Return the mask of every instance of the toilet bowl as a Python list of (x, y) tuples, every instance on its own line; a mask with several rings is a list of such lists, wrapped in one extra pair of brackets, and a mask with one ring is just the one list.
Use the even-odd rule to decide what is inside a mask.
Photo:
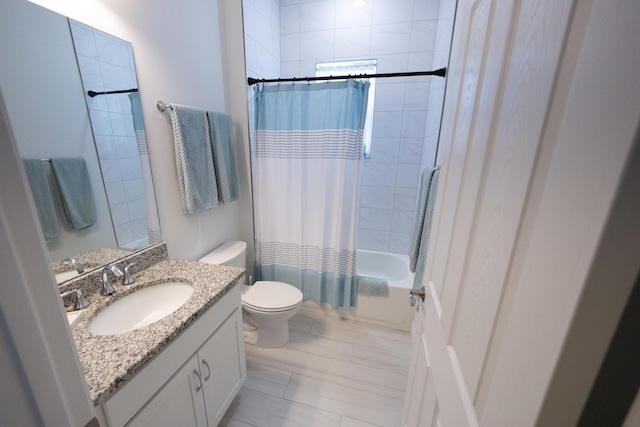
[(303, 295), (301, 291), (293, 286), (282, 282), (268, 281), (258, 281), (241, 296), (241, 304), (243, 312), (257, 329), (257, 337), (256, 346), (264, 348), (275, 348), (283, 346), (289, 342), (289, 335), (288, 320), (296, 314), (303, 301)]
[[(289, 341), (289, 335), (288, 320), (296, 314), (303, 301), (303, 294), (299, 289), (287, 283), (272, 281), (259, 281), (242, 292), (241, 303), (244, 319), (257, 328), (257, 337), (256, 346), (264, 348), (275, 348), (283, 346)], [(219, 264), (246, 268), (246, 242), (233, 241), (226, 243), (203, 257), (198, 261), (212, 264)], [(243, 285), (245, 280), (243, 276), (242, 281)]]

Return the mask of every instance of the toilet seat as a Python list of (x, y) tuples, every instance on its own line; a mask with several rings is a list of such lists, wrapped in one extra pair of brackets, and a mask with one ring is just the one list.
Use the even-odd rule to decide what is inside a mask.
[(302, 291), (293, 286), (282, 282), (268, 281), (258, 281), (246, 292), (241, 297), (242, 306), (260, 312), (283, 312), (295, 308), (301, 304), (303, 297)]

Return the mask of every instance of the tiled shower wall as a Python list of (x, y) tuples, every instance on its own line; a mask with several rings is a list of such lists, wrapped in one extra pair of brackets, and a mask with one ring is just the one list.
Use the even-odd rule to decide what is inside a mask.
[[(118, 245), (124, 247), (131, 245), (135, 246), (135, 242), (148, 236), (144, 190), (131, 110), (131, 105), (127, 94), (111, 94), (87, 99), (95, 141)], [(75, 47), (85, 90), (92, 90), (96, 92), (137, 88), (137, 82), (131, 47), (129, 43), (73, 21), (71, 25)]]
[[(245, 37), (245, 51), (247, 76), (257, 78), (276, 78), (280, 76), (280, 9), (278, 0), (243, 0), (244, 27)], [(248, 96), (249, 108), (249, 120), (254, 121), (254, 108), (253, 87), (250, 87)], [(249, 126), (251, 131), (254, 126)]]
[[(378, 73), (431, 70), (433, 61), (439, 4), (439, 0), (366, 0), (363, 7), (354, 7), (351, 0), (280, 0), (280, 52), (282, 77), (315, 75), (315, 63), (320, 62), (359, 59), (378, 59)], [(429, 111), (428, 104), (431, 80), (439, 77), (414, 77), (377, 79), (372, 141), (371, 158), (364, 160), (360, 207), (359, 248), (404, 253), (408, 251), (415, 207), (417, 189), (422, 163), (432, 166), (436, 139), (425, 140)], [(427, 132), (434, 134), (439, 126), (439, 120), (430, 126)]]

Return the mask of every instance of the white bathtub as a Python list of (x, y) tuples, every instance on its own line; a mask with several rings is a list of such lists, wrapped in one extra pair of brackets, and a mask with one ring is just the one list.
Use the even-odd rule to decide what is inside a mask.
[(328, 304), (324, 304), (320, 307), (309, 301), (305, 302), (301, 308), (302, 311), (321, 311), (327, 315), (378, 325), (409, 332), (415, 311), (409, 304), (409, 292), (413, 284), (413, 274), (409, 269), (409, 255), (363, 250), (358, 250), (358, 274), (362, 276), (382, 278), (387, 279), (389, 286), (389, 297), (357, 295), (357, 306), (347, 310), (343, 309), (333, 310)]

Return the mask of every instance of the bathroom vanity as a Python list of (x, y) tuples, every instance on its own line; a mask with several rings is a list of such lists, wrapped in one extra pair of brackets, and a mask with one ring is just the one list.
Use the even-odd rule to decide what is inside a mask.
[[(165, 258), (161, 253), (156, 263), (133, 272), (137, 282), (127, 287), (115, 282), (116, 295), (103, 297), (96, 293), (87, 296), (91, 303), (80, 320), (71, 329), (98, 418), (102, 426), (217, 426), (246, 378), (239, 279), (245, 274), (243, 269)], [(182, 306), (154, 323), (128, 332), (105, 335), (92, 334), (88, 328), (93, 319), (105, 308), (139, 290), (167, 282), (182, 282), (193, 286), (193, 293)], [(98, 288), (89, 275), (81, 286)], [(145, 262), (154, 257), (152, 247), (150, 256), (139, 255)], [(117, 263), (129, 263), (131, 259), (125, 258)], [(161, 244), (157, 249), (167, 251)]]

